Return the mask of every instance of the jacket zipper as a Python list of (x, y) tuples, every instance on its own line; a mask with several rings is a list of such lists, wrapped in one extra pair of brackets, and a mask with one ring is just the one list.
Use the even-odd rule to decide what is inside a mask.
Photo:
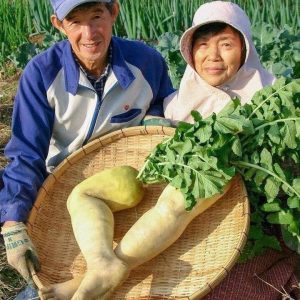
[[(85, 139), (83, 143), (83, 145), (86, 145), (92, 135), (93, 132), (95, 128), (96, 123), (101, 106), (104, 98), (104, 94), (103, 93), (101, 101), (98, 96), (97, 98), (97, 102), (96, 106), (91, 123), (87, 134)], [(110, 89), (106, 94), (105, 96), (112, 90), (117, 83), (117, 81)], [(95, 93), (97, 94), (96, 90)]]
[(97, 98), (97, 102), (95, 110), (93, 116), (88, 132), (84, 141), (83, 144), (84, 145), (86, 144), (92, 135), (93, 132), (95, 127), (96, 122), (100, 109), (102, 102), (99, 98), (98, 96)]

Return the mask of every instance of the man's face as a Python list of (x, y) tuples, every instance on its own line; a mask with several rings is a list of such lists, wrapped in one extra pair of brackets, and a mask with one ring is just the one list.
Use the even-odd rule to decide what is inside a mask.
[(70, 43), (75, 54), (79, 60), (88, 70), (90, 66), (98, 66), (102, 67), (105, 62), (109, 45), (112, 37), (112, 28), (119, 12), (119, 8), (117, 4), (114, 4), (112, 11), (110, 12), (102, 2), (83, 10), (78, 9), (73, 11), (61, 22), (54, 16), (52, 16), (52, 21), (53, 25), (66, 35)]
[(229, 81), (237, 72), (241, 66), (242, 54), (242, 42), (239, 33), (232, 29), (231, 27), (227, 26), (223, 31), (214, 35), (205, 35), (201, 36), (195, 41), (192, 54), (193, 58), (194, 66), (198, 74), (208, 83), (213, 86), (219, 86)]

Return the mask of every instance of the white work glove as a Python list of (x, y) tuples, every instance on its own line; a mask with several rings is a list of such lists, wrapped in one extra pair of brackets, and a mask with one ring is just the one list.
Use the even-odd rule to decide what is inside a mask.
[(10, 265), (17, 270), (28, 283), (32, 283), (32, 280), (27, 263), (27, 260), (31, 260), (36, 270), (39, 270), (39, 265), (36, 251), (34, 246), (30, 238), (27, 233), (27, 229), (24, 223), (18, 222), (16, 225), (3, 227), (1, 232), (3, 236), (6, 249), (7, 260)]

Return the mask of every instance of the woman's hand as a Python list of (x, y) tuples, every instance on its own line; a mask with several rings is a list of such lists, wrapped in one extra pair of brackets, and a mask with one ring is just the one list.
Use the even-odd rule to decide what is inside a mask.
[(171, 121), (162, 117), (154, 116), (146, 116), (142, 121), (141, 125), (150, 126), (157, 126), (172, 127), (172, 125)]

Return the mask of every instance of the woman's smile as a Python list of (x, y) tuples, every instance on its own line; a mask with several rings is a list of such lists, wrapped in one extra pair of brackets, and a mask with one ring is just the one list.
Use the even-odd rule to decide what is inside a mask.
[(204, 69), (206, 73), (213, 75), (216, 74), (220, 74), (224, 72), (225, 70), (225, 68), (219, 67), (205, 67)]

